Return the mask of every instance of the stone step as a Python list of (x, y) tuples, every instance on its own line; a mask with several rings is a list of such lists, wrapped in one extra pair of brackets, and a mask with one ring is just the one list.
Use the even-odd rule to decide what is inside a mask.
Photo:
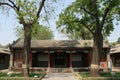
[(65, 72), (63, 73), (71, 72), (70, 68), (52, 68), (51, 67), (50, 72), (54, 73)]

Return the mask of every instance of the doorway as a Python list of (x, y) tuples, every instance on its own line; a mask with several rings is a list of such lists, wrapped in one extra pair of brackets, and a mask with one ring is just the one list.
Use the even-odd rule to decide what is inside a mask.
[(66, 53), (56, 54), (58, 53), (54, 53), (52, 54), (51, 55), (51, 67), (58, 68), (64, 68), (69, 67), (69, 62), (70, 64), (69, 59), (70, 55)]

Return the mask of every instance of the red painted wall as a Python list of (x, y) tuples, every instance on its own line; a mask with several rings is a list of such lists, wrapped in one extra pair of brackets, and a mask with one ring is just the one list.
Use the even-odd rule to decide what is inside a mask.
[[(22, 57), (23, 51), (21, 50), (15, 50), (14, 53), (13, 57), (14, 63), (14, 67), (22, 67)], [(31, 52), (29, 58), (30, 62), (30, 66), (32, 66), (32, 54)]]

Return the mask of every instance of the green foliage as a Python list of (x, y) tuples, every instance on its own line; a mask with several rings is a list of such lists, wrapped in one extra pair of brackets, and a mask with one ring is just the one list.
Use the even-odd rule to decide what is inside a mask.
[(120, 45), (120, 36), (117, 41), (117, 43), (119, 43)]
[[(93, 45), (94, 43), (93, 48), (93, 52), (92, 57), (93, 55), (91, 62), (92, 60), (91, 64), (98, 65), (99, 65), (99, 63), (101, 56), (103, 45), (103, 39), (106, 39), (102, 37), (104, 36), (102, 35), (106, 36), (105, 37), (109, 35), (114, 28), (113, 25), (113, 20), (117, 18), (119, 15), (120, 17), (119, 11), (120, 13), (120, 0), (77, 0), (70, 5), (62, 12), (61, 13), (59, 16), (59, 21), (57, 23), (58, 27), (62, 28), (61, 27), (61, 26), (66, 29), (71, 31), (71, 30), (75, 29), (76, 31), (76, 26), (75, 24), (79, 25), (79, 32), (81, 29), (80, 27), (84, 27), (90, 31), (93, 36), (94, 40)], [(90, 72), (92, 76), (94, 76), (98, 75), (99, 68), (97, 68), (98, 70), (94, 71), (93, 72), (93, 68), (91, 66)], [(120, 18), (116, 19), (119, 20), (119, 19)], [(97, 60), (96, 58), (97, 56)]]
[(32, 29), (32, 39), (43, 40), (48, 40), (53, 39), (54, 36), (53, 33), (49, 27), (44, 26), (36, 24)]
[[(79, 30), (77, 30), (71, 29), (73, 30), (66, 32), (68, 33), (62, 32), (65, 33), (68, 37), (69, 38), (73, 40), (84, 40), (88, 39), (86, 40), (92, 39), (93, 36), (92, 35), (87, 29), (83, 28)], [(67, 30), (68, 30), (68, 29), (67, 28)]]
[[(88, 39), (92, 39), (93, 37), (91, 33), (90, 34), (90, 30), (89, 32), (85, 27), (81, 26), (77, 23), (75, 23), (69, 22), (71, 23), (66, 23), (66, 26), (61, 27), (57, 27), (59, 31), (67, 35), (70, 39), (74, 40), (78, 40), (83, 39), (83, 40)], [(61, 26), (61, 22), (64, 20), (62, 19), (58, 21), (62, 21), (58, 23), (57, 21), (58, 26), (60, 24)], [(65, 19), (64, 21), (66, 21)], [(70, 17), (69, 16), (69, 18), (70, 18)]]
[(36, 14), (37, 12), (36, 1), (32, 0), (33, 1), (25, 0), (17, 0), (16, 3), (19, 7), (19, 12), (17, 9), (16, 11), (18, 15), (18, 19), (21, 23), (22, 17), (24, 19), (25, 23), (30, 23), (34, 22), (37, 18)]
[[(94, 0), (77, 0), (74, 2), (65, 9), (59, 16), (59, 21), (58, 19), (57, 24), (58, 28), (62, 30), (62, 29), (66, 29), (66, 31), (71, 32), (69, 31), (75, 30), (76, 32), (76, 26), (78, 27), (80, 32), (84, 30), (81, 28), (86, 27), (92, 34), (96, 31), (94, 30), (97, 30), (99, 26), (101, 27), (101, 31), (104, 36), (105, 37), (109, 36), (109, 35), (113, 30), (114, 29), (113, 24), (113, 20), (117, 18), (120, 18), (119, 15), (120, 17), (119, 11), (120, 13), (120, 11), (119, 7), (120, 8), (119, 4), (120, 6), (120, 1), (118, 0), (97, 0), (96, 5), (97, 5), (96, 8), (98, 10), (95, 10), (95, 4)], [(104, 18), (105, 16), (105, 20)], [(97, 20), (97, 24), (96, 22)]]
[[(53, 39), (54, 36), (53, 33), (49, 27), (44, 26), (40, 25), (38, 23), (36, 24), (31, 28), (32, 30), (32, 39), (37, 40), (46, 40)], [(24, 38), (23, 29), (22, 27), (17, 27), (16, 29), (15, 27), (15, 32), (16, 36), (20, 38)]]
[(109, 44), (113, 47), (115, 47), (117, 43), (118, 42), (112, 42)]
[(87, 30), (83, 25), (79, 23), (79, 14), (74, 13), (71, 9), (71, 6), (67, 7), (64, 11), (65, 12), (62, 12), (59, 16), (59, 20), (56, 22), (58, 30), (63, 33), (64, 33), (71, 39), (92, 39), (92, 33), (91, 35), (90, 31)]
[[(23, 25), (24, 33), (24, 43), (25, 43), (23, 47), (24, 48), (23, 55), (24, 55), (23, 60), (24, 63), (22, 64), (29, 65), (26, 63), (29, 63), (29, 61), (24, 59), (27, 59), (29, 56), (28, 55), (30, 51), (31, 34), (31, 30), (33, 33), (32, 29), (38, 21), (40, 16), (39, 16), (42, 11), (42, 9), (44, 6), (44, 4), (46, 0), (40, 0), (39, 5), (37, 5), (37, 0), (5, 0), (2, 2), (0, 2), (0, 6), (3, 5), (9, 6), (10, 8), (14, 9), (15, 13), (16, 12), (18, 20), (19, 20), (19, 23)], [(28, 76), (29, 71), (28, 66), (26, 70), (22, 70), (23, 74), (23, 76)], [(28, 74), (25, 74), (26, 73)]]

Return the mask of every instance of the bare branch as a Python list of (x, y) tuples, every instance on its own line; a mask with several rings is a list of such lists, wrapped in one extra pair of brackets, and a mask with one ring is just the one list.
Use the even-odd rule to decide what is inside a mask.
[(40, 3), (37, 14), (38, 15), (36, 15), (38, 19), (39, 17), (39, 15), (43, 7), (46, 0), (42, 0)]
[(6, 5), (14, 9), (15, 10), (16, 10), (15, 7), (7, 3), (0, 3), (0, 7), (2, 5)]
[(12, 0), (8, 0), (13, 6), (15, 8), (18, 10), (19, 9)]
[[(44, 5), (44, 9), (45, 13), (48, 13), (45, 7)], [(48, 19), (46, 20), (50, 28), (50, 24)], [(47, 19), (48, 17), (48, 15), (46, 14)]]

